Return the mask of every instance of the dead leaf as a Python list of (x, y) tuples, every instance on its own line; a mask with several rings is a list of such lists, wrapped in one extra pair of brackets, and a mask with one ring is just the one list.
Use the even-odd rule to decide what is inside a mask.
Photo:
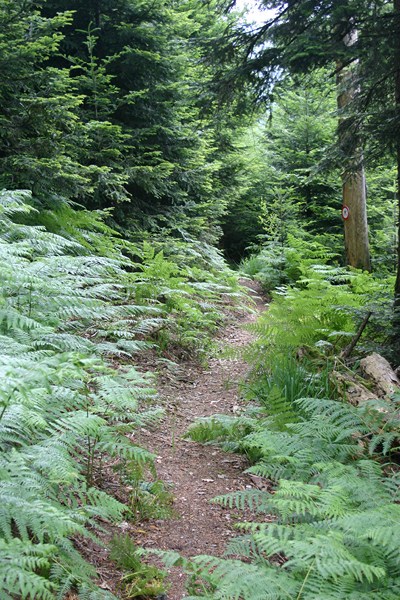
[(100, 589), (102, 589), (106, 590), (111, 591), (112, 589), (109, 584), (105, 583), (107, 582), (102, 582), (99, 586)]

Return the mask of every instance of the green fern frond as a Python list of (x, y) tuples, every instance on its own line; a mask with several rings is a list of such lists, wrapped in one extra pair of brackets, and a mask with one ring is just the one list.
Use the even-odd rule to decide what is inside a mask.
[(232, 441), (239, 441), (251, 430), (254, 423), (253, 419), (244, 416), (237, 417), (221, 414), (223, 415), (215, 415), (210, 418), (202, 418), (197, 420), (194, 424), (190, 426), (186, 435), (195, 441), (205, 443), (205, 442)]
[(54, 594), (57, 586), (44, 576), (37, 575), (38, 572), (45, 572), (49, 569), (51, 561), (56, 552), (56, 547), (48, 544), (34, 544), (29, 541), (23, 541), (15, 538), (8, 542), (0, 538), (0, 596), (6, 600), (11, 600), (17, 596), (26, 599), (30, 599), (43, 598), (43, 600), (54, 600)]
[(266, 493), (255, 489), (249, 489), (232, 493), (216, 497), (212, 501), (226, 507), (244, 510), (248, 508), (256, 512), (268, 512)]

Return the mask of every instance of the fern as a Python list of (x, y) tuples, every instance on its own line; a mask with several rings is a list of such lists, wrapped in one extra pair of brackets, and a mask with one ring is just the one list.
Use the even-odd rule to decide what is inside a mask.
[[(121, 282), (125, 277), (124, 260), (91, 255), (79, 243), (48, 232), (42, 227), (18, 224), (11, 220), (35, 212), (27, 203), (28, 193), (3, 193), (0, 199), (0, 272), (5, 279), (0, 295), (0, 450), (0, 551), (1, 555), (0, 588), (2, 597), (41, 598), (64, 597), (70, 588), (81, 589), (81, 597), (112, 597), (97, 588), (92, 581), (95, 572), (78, 553), (71, 541), (71, 536), (93, 537), (99, 517), (104, 521), (120, 522), (127, 508), (92, 485), (94, 470), (104, 455), (113, 455), (123, 462), (129, 460), (152, 463), (152, 455), (135, 445), (117, 429), (126, 421), (141, 422), (147, 417), (139, 415), (139, 403), (155, 397), (148, 378), (141, 376), (133, 369), (116, 373), (101, 357), (105, 350), (113, 354), (122, 351), (128, 356), (143, 346), (129, 330), (143, 317), (158, 313), (156, 308), (126, 304), (126, 289)], [(96, 329), (96, 338), (82, 338), (92, 328)], [(96, 327), (100, 315), (104, 315), (105, 328)], [(159, 411), (153, 410), (149, 418), (155, 419)]]
[(258, 370), (262, 369), (268, 374), (268, 364), (285, 361), (300, 349), (311, 358), (329, 356), (339, 352), (348, 342), (349, 337), (353, 335), (356, 325), (363, 317), (366, 311), (373, 311), (368, 327), (376, 328), (375, 337), (378, 342), (382, 333), (376, 308), (378, 302), (382, 302), (386, 298), (387, 282), (375, 279), (370, 275), (359, 272), (323, 265), (314, 264), (305, 266), (303, 274), (294, 285), (276, 290), (270, 309), (252, 328), (260, 340), (249, 349), (248, 357)]
[[(201, 576), (207, 581), (212, 580), (217, 591), (212, 597), (255, 599), (261, 597), (259, 582), (263, 580), (272, 599), (288, 597), (283, 590), (292, 590), (289, 597), (304, 598), (395, 598), (400, 588), (400, 567), (398, 543), (400, 520), (400, 507), (393, 501), (398, 497), (399, 483), (397, 475), (389, 478), (378, 461), (368, 458), (368, 446), (360, 447), (355, 435), (363, 424), (363, 413), (358, 419), (355, 409), (337, 402), (316, 399), (298, 401), (308, 416), (303, 421), (298, 421), (286, 431), (267, 432), (264, 423), (258, 426), (259, 432), (252, 433), (244, 439), (243, 444), (257, 445), (257, 450), (262, 453), (261, 463), (249, 470), (264, 474), (269, 464), (269, 477), (276, 471), (275, 462), (279, 461), (288, 479), (282, 479), (280, 472), (278, 486), (272, 494), (258, 490), (247, 490), (214, 499), (224, 505), (241, 509), (248, 508), (265, 516), (270, 523), (245, 523), (239, 526), (247, 531), (246, 535), (233, 541), (226, 552), (251, 560), (251, 569), (244, 563), (221, 562), (217, 567), (213, 559), (199, 559), (202, 567)], [(251, 583), (248, 588), (230, 577), (231, 568), (248, 571)], [(344, 452), (331, 442), (339, 435), (348, 451)], [(282, 582), (282, 589), (273, 589), (269, 579), (277, 580), (278, 576)], [(276, 555), (285, 557), (282, 571), (274, 561)], [(347, 439), (337, 425), (344, 420), (347, 428)], [(364, 407), (369, 418), (372, 407)], [(383, 414), (375, 408), (375, 416)], [(391, 422), (390, 411), (386, 418)], [(381, 418), (375, 424), (379, 428)]]
[[(132, 469), (142, 474), (154, 471), (153, 455), (131, 441), (135, 428), (147, 424), (157, 424), (163, 410), (153, 405), (156, 398), (153, 379), (132, 367), (133, 356), (156, 345), (180, 344), (189, 352), (203, 352), (209, 343), (209, 334), (224, 317), (219, 307), (222, 297), (241, 297), (234, 276), (223, 265), (216, 251), (193, 240), (179, 243), (155, 240), (140, 247), (123, 239), (102, 221), (109, 213), (76, 210), (59, 199), (54, 211), (37, 211), (28, 191), (0, 192), (0, 275), (2, 282), (0, 295), (0, 598), (63, 598), (73, 589), (82, 599), (97, 600), (114, 597), (95, 586), (96, 573), (75, 548), (73, 540), (76, 535), (101, 543), (95, 533), (107, 523), (120, 521), (129, 515), (129, 509), (101, 490), (105, 461), (111, 460), (123, 482)], [(148, 501), (168, 495), (158, 482), (145, 482), (138, 477), (136, 484)]]
[[(295, 307), (294, 314), (300, 321), (297, 330), (292, 313), (286, 314), (293, 327), (282, 346), (278, 331), (283, 322), (283, 301), (279, 318), (272, 314), (273, 329), (261, 325), (256, 329), (260, 337), (250, 356), (257, 354), (256, 372), (249, 384), (248, 396), (261, 402), (259, 408), (237, 418), (215, 415), (192, 426), (188, 434), (199, 441), (219, 443), (222, 447), (234, 443), (234, 449), (245, 453), (254, 462), (247, 471), (270, 480), (275, 488), (270, 492), (254, 488), (227, 494), (213, 500), (223, 506), (252, 512), (254, 521), (238, 523), (242, 535), (232, 540), (227, 549), (226, 558), (196, 557), (185, 563), (185, 568), (197, 583), (192, 588), (192, 598), (257, 600), (263, 598), (309, 600), (366, 599), (393, 600), (400, 595), (400, 558), (398, 541), (400, 533), (399, 479), (397, 465), (391, 462), (391, 454), (397, 452), (399, 436), (398, 399), (368, 401), (357, 407), (343, 402), (321, 373), (315, 374), (311, 363), (295, 364), (292, 359), (285, 362), (283, 371), (277, 367), (277, 362), (267, 363), (265, 353), (260, 356), (260, 350), (268, 346), (278, 353), (293, 349), (300, 339), (304, 344), (303, 328), (312, 341), (316, 337), (314, 317), (301, 320), (302, 308)], [(321, 267), (320, 272), (333, 278), (335, 285), (342, 286), (339, 275)], [(319, 330), (316, 335), (328, 335), (335, 313), (326, 320), (326, 331)], [(313, 397), (302, 397), (301, 390), (313, 392)]]
[(22, 541), (18, 539), (14, 539), (9, 542), (0, 539), (0, 596), (6, 600), (10, 600), (16, 596), (33, 599), (41, 597), (45, 600), (54, 600), (54, 594), (56, 590), (56, 586), (49, 580), (44, 577), (37, 574), (37, 572), (49, 570), (51, 560), (54, 555), (56, 548), (48, 544), (34, 544), (28, 541)]

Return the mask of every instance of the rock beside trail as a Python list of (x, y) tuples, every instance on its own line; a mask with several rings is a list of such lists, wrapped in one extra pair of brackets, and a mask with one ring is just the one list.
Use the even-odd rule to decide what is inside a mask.
[(356, 380), (356, 377), (349, 374), (345, 374), (337, 371), (333, 371), (332, 376), (335, 381), (343, 392), (347, 399), (352, 405), (357, 406), (367, 401), (376, 399), (377, 395), (364, 386), (360, 381)]
[(392, 368), (387, 360), (377, 353), (373, 353), (360, 361), (360, 368), (361, 374), (357, 375), (349, 371), (345, 372), (333, 371), (332, 376), (333, 380), (351, 404), (357, 406), (374, 399), (382, 399), (389, 400), (394, 393), (400, 391), (400, 378)]
[(380, 397), (387, 397), (393, 395), (396, 391), (400, 391), (400, 380), (386, 359), (377, 353), (373, 353), (360, 361), (360, 368), (365, 378), (372, 382), (377, 395)]

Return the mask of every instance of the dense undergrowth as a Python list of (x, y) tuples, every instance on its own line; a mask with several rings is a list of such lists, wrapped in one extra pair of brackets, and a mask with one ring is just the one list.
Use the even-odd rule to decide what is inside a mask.
[[(216, 253), (206, 247), (202, 253), (195, 241), (167, 246), (154, 250), (150, 242), (139, 248), (119, 238), (102, 220), (102, 214), (61, 206), (59, 212), (37, 213), (28, 192), (2, 192), (0, 196), (0, 268), (2, 283), (0, 303), (0, 597), (5, 600), (18, 597), (36, 599), (64, 598), (69, 589), (77, 591), (81, 598), (112, 598), (111, 593), (95, 586), (96, 571), (79, 553), (76, 539), (94, 539), (105, 524), (136, 516), (139, 500), (144, 504), (146, 491), (162, 495), (162, 487), (141, 486), (141, 478), (152, 469), (153, 455), (133, 443), (129, 436), (138, 426), (157, 422), (163, 412), (155, 404), (152, 377), (133, 368), (134, 357), (152, 346), (163, 360), (162, 349), (201, 354), (207, 346), (209, 333), (223, 317), (219, 304), (225, 293), (235, 295), (232, 276), (226, 269), (219, 274), (221, 261)], [(111, 462), (123, 480), (135, 481), (134, 497), (126, 506), (107, 494), (105, 463)]]
[[(168, 564), (182, 562), (192, 577), (189, 598), (258, 600), (375, 599), (394, 600), (400, 596), (400, 558), (398, 542), (400, 533), (398, 448), (400, 434), (398, 417), (399, 393), (391, 399), (376, 398), (355, 406), (348, 403), (332, 376), (333, 370), (349, 369), (340, 356), (366, 310), (373, 312), (371, 327), (357, 349), (358, 356), (376, 344), (383, 345), (387, 334), (376, 307), (381, 307), (388, 284), (364, 273), (342, 269), (299, 258), (298, 252), (294, 256), (298, 269), (293, 284), (274, 293), (274, 302), (253, 328), (258, 338), (246, 353), (253, 370), (244, 390), (250, 402), (249, 408), (240, 416), (217, 415), (197, 421), (189, 431), (190, 437), (204, 443), (219, 443), (227, 450), (246, 453), (251, 465), (248, 472), (270, 482), (270, 492), (256, 487), (217, 498), (215, 502), (234, 509), (252, 509), (254, 519), (237, 524), (241, 534), (229, 544), (224, 558), (200, 556), (188, 561), (171, 554), (165, 558)], [(263, 263), (264, 272), (271, 268)]]

